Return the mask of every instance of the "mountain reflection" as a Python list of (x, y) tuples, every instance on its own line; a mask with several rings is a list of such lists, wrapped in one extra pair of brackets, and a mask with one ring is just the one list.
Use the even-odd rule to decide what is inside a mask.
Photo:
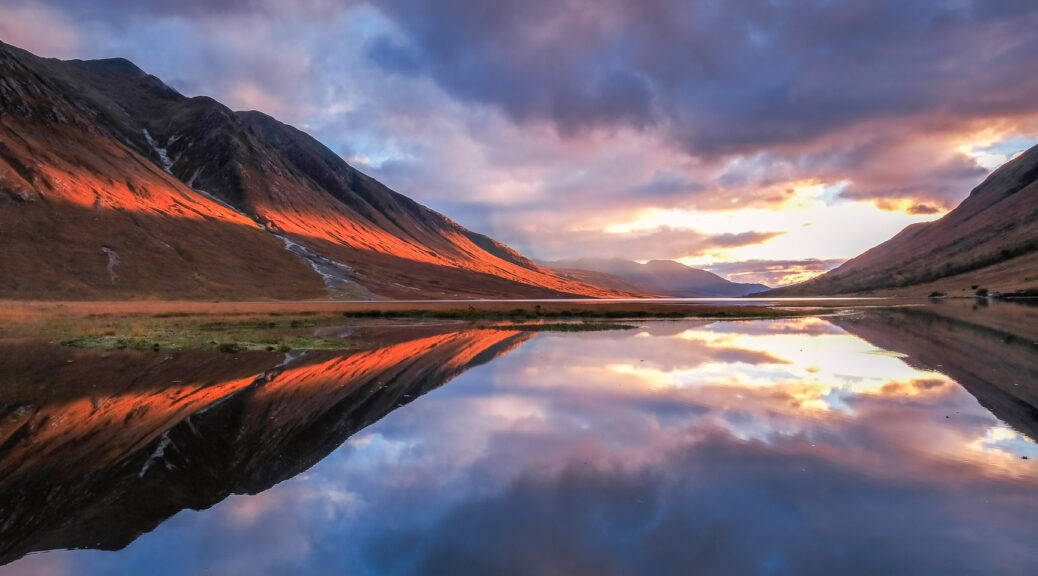
[(253, 353), (232, 358), (222, 354), (197, 351), (167, 355), (114, 352), (88, 352), (37, 346), (7, 346), (0, 362), (0, 376), (6, 396), (0, 426), (0, 561), (8, 562), (30, 551), (62, 548), (119, 549), (182, 508), (208, 508), (233, 493), (258, 493), (309, 468), (358, 430), (479, 363), (487, 361), (524, 341), (529, 334), (503, 331), (466, 331), (422, 338), (350, 354), (324, 352), (281, 359), (269, 354)]
[[(16, 354), (26, 361), (0, 360), (0, 376), (9, 382), (0, 438), (0, 540), (7, 563), (32, 550), (75, 547), (122, 548), (118, 554), (78, 551), (30, 555), (5, 567), (9, 574), (355, 573), (359, 574), (1029, 574), (1038, 562), (1038, 540), (1031, 525), (1038, 510), (1038, 449), (1034, 442), (1038, 350), (1029, 334), (1012, 336), (1005, 323), (930, 308), (875, 311), (825, 319), (651, 322), (631, 331), (539, 335), (479, 330), (428, 336), (351, 354), (312, 353), (277, 367), (281, 359), (265, 355), (96, 355), (29, 348)], [(436, 387), (420, 401), (395, 410)]]
[(1033, 440), (1038, 439), (1038, 320), (1038, 308), (1002, 304), (997, 310), (965, 311), (962, 306), (948, 305), (884, 310), (835, 320), (836, 324), (878, 346), (904, 353), (909, 364), (939, 370), (953, 378), (1003, 421), (1026, 434)]

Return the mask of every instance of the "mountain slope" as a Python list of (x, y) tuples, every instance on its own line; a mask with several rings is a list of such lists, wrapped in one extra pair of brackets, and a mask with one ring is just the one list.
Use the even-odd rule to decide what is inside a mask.
[(769, 289), (764, 284), (743, 284), (731, 282), (713, 273), (689, 267), (673, 260), (654, 260), (641, 264), (637, 262), (620, 259), (588, 259), (560, 260), (545, 264), (569, 277), (621, 290), (634, 290), (657, 295), (677, 297), (737, 297)]
[(937, 221), (911, 225), (889, 240), (821, 276), (800, 284), (767, 292), (768, 296), (786, 296), (867, 293), (927, 294), (934, 290), (952, 294), (972, 293), (978, 286), (994, 290), (1007, 291), (1038, 287), (1038, 145), (999, 168), (973, 190), (959, 206)]
[(612, 296), (618, 293), (559, 276), (489, 238), (470, 231), (359, 172), (310, 136), (258, 112), (234, 112), (208, 97), (187, 98), (125, 60), (63, 61), (41, 58), (0, 43), (0, 247), (13, 272), (0, 282), (0, 297), (37, 298), (176, 297), (313, 298), (327, 295), (377, 297), (560, 296)]

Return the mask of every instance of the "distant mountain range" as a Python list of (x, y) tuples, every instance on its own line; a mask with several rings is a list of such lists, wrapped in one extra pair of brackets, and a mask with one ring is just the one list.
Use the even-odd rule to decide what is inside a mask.
[(1023, 153), (994, 172), (970, 193), (960, 205), (937, 221), (911, 225), (892, 238), (831, 271), (806, 282), (769, 291), (767, 296), (787, 296), (861, 294), (927, 295), (936, 292), (951, 296), (970, 295), (981, 289), (1006, 292), (1038, 288), (1038, 145)]
[(221, 298), (396, 298), (622, 296), (629, 292), (602, 288), (545, 269), (506, 246), (463, 227), (361, 173), (307, 134), (259, 112), (235, 112), (209, 97), (187, 98), (126, 60), (63, 61), (41, 58), (0, 42), (0, 251), (4, 273), (0, 275), (0, 298), (71, 299), (126, 298), (206, 299)]
[(644, 263), (620, 259), (602, 259), (588, 258), (551, 261), (543, 264), (572, 279), (622, 291), (639, 292), (660, 296), (683, 297), (738, 297), (769, 290), (768, 285), (735, 283), (710, 272), (690, 267), (671, 260), (654, 260)]

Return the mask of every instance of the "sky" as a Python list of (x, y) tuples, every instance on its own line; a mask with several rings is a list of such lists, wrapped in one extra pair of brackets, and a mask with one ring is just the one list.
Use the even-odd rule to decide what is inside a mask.
[(1038, 141), (1038, 4), (1030, 0), (500, 0), (496, 2), (408, 0), (364, 1), (188, 0), (173, 2), (70, 0), (0, 0), (0, 39), (43, 56), (63, 58), (125, 57), (188, 96), (209, 95), (237, 110), (257, 109), (307, 131), (353, 165), (471, 229), (490, 235), (539, 260), (578, 258), (674, 259), (736, 280), (780, 285), (813, 276), (887, 239), (908, 224), (936, 219), (959, 203), (990, 171)]

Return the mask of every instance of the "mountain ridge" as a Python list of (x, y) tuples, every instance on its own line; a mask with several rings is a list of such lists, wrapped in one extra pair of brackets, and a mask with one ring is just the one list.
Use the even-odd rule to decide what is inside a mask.
[(644, 264), (619, 258), (585, 258), (550, 261), (544, 264), (574, 278), (618, 289), (640, 291), (652, 295), (676, 297), (739, 297), (770, 288), (762, 284), (745, 284), (732, 282), (714, 273), (690, 267), (672, 260), (650, 260)]
[(1033, 146), (991, 173), (957, 207), (936, 221), (910, 225), (890, 239), (820, 276), (802, 283), (765, 292), (766, 296), (798, 296), (852, 294), (880, 294), (925, 295), (935, 292), (950, 295), (971, 295), (980, 288), (1007, 292), (1038, 287), (1038, 146)]
[[(147, 297), (233, 297), (314, 298), (324, 296), (395, 298), (614, 296), (631, 295), (559, 276), (491, 238), (468, 229), (361, 173), (309, 135), (258, 111), (235, 112), (208, 96), (186, 97), (124, 58), (65, 61), (41, 58), (0, 42), (0, 201), (8, 205), (0, 219), (0, 242), (15, 274), (0, 283), (0, 297), (72, 298)], [(208, 228), (223, 228), (218, 240), (206, 238)], [(165, 254), (159, 246), (169, 246), (176, 254)], [(92, 220), (104, 223), (102, 228), (84, 223)], [(292, 243), (302, 250), (286, 250)]]

